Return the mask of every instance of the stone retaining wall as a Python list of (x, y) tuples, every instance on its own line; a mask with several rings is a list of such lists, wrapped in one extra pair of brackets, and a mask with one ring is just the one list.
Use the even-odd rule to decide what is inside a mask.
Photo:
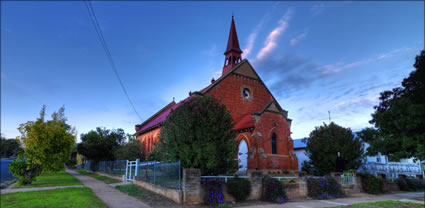
[(136, 176), (136, 179), (134, 180), (134, 184), (148, 190), (172, 200), (173, 201), (179, 204), (182, 204), (183, 202), (183, 198), (182, 196), (183, 194), (181, 190), (174, 189), (168, 188), (163, 187), (158, 185), (145, 182), (141, 180), (138, 180)]
[[(201, 173), (200, 169), (183, 169), (182, 186), (182, 190), (167, 188), (157, 185), (145, 182), (144, 181), (135, 179), (134, 184), (160, 195), (168, 198), (179, 204), (200, 204), (204, 203), (203, 197), (205, 193), (201, 185)], [(287, 194), (289, 200), (300, 199), (306, 199), (308, 194), (306, 177), (297, 177), (294, 183), (282, 183)], [(251, 192), (247, 200), (261, 200), (263, 191), (262, 180), (264, 176), (263, 171), (247, 171), (248, 179), (251, 184)], [(355, 173), (355, 185), (341, 185), (344, 191), (348, 195), (362, 191), (361, 184), (361, 178)], [(384, 182), (384, 192), (400, 191), (399, 190), (397, 183), (393, 182)], [(225, 184), (223, 190), (224, 200), (228, 202), (232, 202), (236, 200), (228, 193)], [(121, 180), (125, 178), (122, 176), (111, 175), (99, 172), (94, 172), (97, 174)], [(335, 178), (341, 184), (340, 173), (332, 173), (331, 176)]]

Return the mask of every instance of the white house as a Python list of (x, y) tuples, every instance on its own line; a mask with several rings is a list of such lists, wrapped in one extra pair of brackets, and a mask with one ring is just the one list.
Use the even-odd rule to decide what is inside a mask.
[[(374, 156), (367, 156), (364, 160), (362, 167), (358, 169), (358, 172), (367, 172), (377, 176), (380, 176), (386, 178), (397, 178), (400, 176), (419, 178), (423, 178), (424, 174), (424, 170), (423, 165), (421, 165), (420, 161), (416, 161), (412, 158), (408, 159), (403, 159), (397, 162), (389, 161), (387, 156), (379, 154)], [(296, 139), (294, 142), (294, 151), (298, 159), (299, 169), (301, 171), (302, 163), (309, 160), (308, 156), (305, 154), (306, 144), (300, 139)], [(365, 143), (365, 151), (370, 144)]]

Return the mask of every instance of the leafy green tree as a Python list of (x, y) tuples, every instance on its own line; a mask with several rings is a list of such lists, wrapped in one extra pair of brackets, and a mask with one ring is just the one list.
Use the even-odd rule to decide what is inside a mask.
[(3, 158), (14, 157), (18, 155), (18, 153), (24, 152), (23, 151), (22, 146), (21, 148), (19, 140), (15, 139), (5, 139), (5, 138), (1, 136), (0, 141), (0, 157)]
[(322, 175), (336, 171), (336, 161), (339, 151), (346, 170), (353, 169), (357, 169), (362, 165), (363, 149), (363, 145), (360, 140), (353, 135), (351, 129), (342, 127), (332, 122), (329, 125), (325, 124), (323, 126), (317, 127), (311, 132), (307, 142), (306, 153), (309, 156), (311, 164), (318, 173)]
[(9, 170), (14, 176), (18, 177), (18, 182), (20, 185), (24, 185), (31, 184), (35, 178), (37, 176), (41, 174), (42, 168), (39, 164), (36, 164), (29, 160), (22, 159), (21, 157), (16, 158), (18, 159), (13, 160), (11, 164), (9, 164)]
[(171, 112), (162, 126), (158, 144), (157, 144), (153, 154), (157, 155), (162, 159), (173, 161), (181, 160), (182, 168), (200, 168), (203, 175), (210, 174), (224, 174), (235, 167), (234, 159), (237, 153), (237, 144), (235, 140), (236, 133), (232, 130), (233, 126), (231, 117), (225, 106), (211, 96), (193, 96), (179, 107)]
[(372, 119), (369, 123), (374, 124), (375, 128), (367, 128), (361, 131), (358, 135), (371, 146), (367, 149), (367, 155), (375, 155), (379, 152), (388, 156), (390, 160), (398, 160), (404, 158), (414, 157), (421, 160), (425, 160), (425, 69), (425, 50), (422, 50), (420, 55), (416, 56), (416, 60), (413, 66), (417, 69), (410, 73), (409, 77), (404, 79), (401, 83), (402, 87), (395, 88), (390, 91), (385, 91), (380, 94), (380, 101), (379, 105), (374, 107), (375, 111), (372, 115)]
[(52, 114), (52, 120), (45, 120), (45, 111), (46, 107), (44, 104), (40, 113), (40, 117), (35, 121), (29, 121), (20, 125), (19, 130), (21, 134), (20, 139), (24, 144), (24, 153), (23, 157), (27, 159), (32, 164), (39, 165), (43, 171), (58, 171), (64, 169), (64, 164), (69, 158), (73, 150), (75, 141), (75, 129), (66, 123), (67, 120), (64, 114), (65, 107), (61, 107), (58, 111)]
[(78, 152), (85, 156), (90, 160), (97, 162), (102, 161), (106, 161), (115, 160), (114, 151), (121, 145), (125, 143), (126, 135), (123, 129), (116, 129), (111, 130), (104, 128), (97, 127), (95, 131), (93, 130), (85, 134), (81, 134), (81, 143), (77, 145)]
[(130, 160), (135, 161), (133, 160), (139, 159), (144, 160), (145, 157), (144, 157), (142, 145), (139, 140), (135, 139), (130, 139), (128, 143), (123, 144), (115, 150), (114, 155), (116, 160)]

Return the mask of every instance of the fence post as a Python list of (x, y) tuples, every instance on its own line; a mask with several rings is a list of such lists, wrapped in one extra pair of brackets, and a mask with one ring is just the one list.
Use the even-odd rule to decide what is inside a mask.
[(154, 171), (153, 180), (153, 184), (156, 184), (156, 165), (155, 167), (156, 161), (154, 161), (154, 166), (153, 164), (154, 169), (153, 173)]
[(135, 176), (138, 176), (139, 164), (139, 159), (136, 159), (136, 163), (135, 172)]
[(125, 178), (126, 180), (124, 181), (127, 181), (128, 167), (128, 160), (126, 160), (126, 167)]
[(179, 172), (179, 188), (181, 191), (181, 162), (179, 159), (178, 164), (179, 165), (178, 167), (179, 169), (178, 168)]

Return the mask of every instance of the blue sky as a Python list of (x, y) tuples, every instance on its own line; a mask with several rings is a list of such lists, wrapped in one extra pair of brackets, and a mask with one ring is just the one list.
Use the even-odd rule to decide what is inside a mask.
[[(414, 57), (424, 48), (424, 2), (242, 2), (132, 2), (96, 1), (92, 4), (122, 80), (143, 121), (176, 97), (176, 101), (184, 99), (190, 91), (199, 90), (208, 85), (211, 79), (220, 75), (224, 61), (224, 52), (230, 27), (231, 15), (233, 11), (243, 57), (249, 60), (284, 109), (288, 110), (292, 123), (292, 138), (297, 139), (307, 136), (314, 128), (328, 121), (328, 110), (333, 121), (343, 126), (358, 130), (368, 126), (373, 106), (379, 103), (379, 92), (399, 86), (401, 81), (413, 70)], [(63, 105), (70, 124), (81, 134), (100, 126), (108, 128), (122, 128), (129, 133), (134, 133), (134, 124), (142, 123), (129, 104), (106, 58), (83, 1), (73, 2), (2, 2), (1, 19), (1, 133), (8, 138), (17, 137), (19, 124), (36, 118), (43, 104), (47, 105), (48, 115)]]

